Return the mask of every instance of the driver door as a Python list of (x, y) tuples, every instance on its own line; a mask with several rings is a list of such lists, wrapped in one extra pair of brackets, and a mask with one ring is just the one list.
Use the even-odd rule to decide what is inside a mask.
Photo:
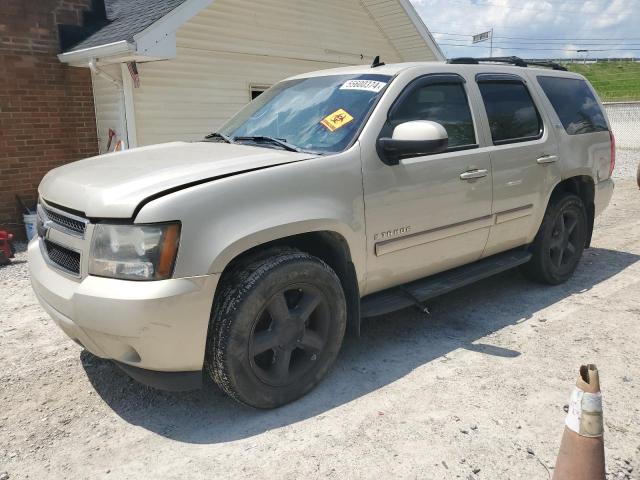
[(363, 161), (365, 212), (368, 257), (367, 294), (443, 271), (479, 259), (485, 247), (492, 222), (492, 184), (490, 158), (487, 149), (479, 147), (477, 130), (465, 80), (457, 74), (431, 74), (414, 79), (403, 91), (389, 110), (387, 121), (380, 134), (381, 137), (391, 137), (395, 125), (412, 120), (428, 120), (440, 123), (448, 131), (449, 147), (445, 152), (401, 160), (398, 165), (387, 165), (377, 154), (369, 154)]

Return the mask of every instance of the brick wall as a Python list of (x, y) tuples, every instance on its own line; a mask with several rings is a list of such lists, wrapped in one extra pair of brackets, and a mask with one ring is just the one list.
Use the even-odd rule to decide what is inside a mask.
[(82, 20), (81, 12), (89, 7), (90, 0), (0, 0), (0, 230), (5, 229), (24, 237), (21, 212), (15, 199), (17, 193), (29, 202), (35, 202), (37, 186), (46, 172), (55, 167), (85, 157), (95, 155), (98, 149), (90, 72), (87, 68), (70, 67), (60, 63), (57, 58), (59, 51), (57, 24), (79, 25)]

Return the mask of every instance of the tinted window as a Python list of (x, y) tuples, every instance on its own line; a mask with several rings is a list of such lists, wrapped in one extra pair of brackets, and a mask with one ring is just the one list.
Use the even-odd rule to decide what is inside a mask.
[(450, 148), (476, 144), (473, 122), (466, 94), (462, 83), (451, 83), (447, 84), (433, 84), (414, 88), (398, 105), (394, 106), (393, 115), (390, 120), (393, 125), (414, 120), (427, 120), (439, 123), (445, 128), (448, 134)]
[(525, 85), (519, 82), (488, 81), (478, 83), (484, 102), (494, 144), (500, 144), (531, 139), (539, 137), (542, 129), (541, 120), (530, 95)]
[(585, 81), (576, 79), (540, 76), (538, 81), (551, 103), (559, 118), (568, 134), (573, 135), (608, 130), (605, 118), (595, 97)]

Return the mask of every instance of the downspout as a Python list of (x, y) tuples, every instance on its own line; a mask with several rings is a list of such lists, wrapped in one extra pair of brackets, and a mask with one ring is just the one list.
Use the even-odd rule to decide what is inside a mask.
[(98, 67), (95, 58), (91, 58), (87, 65), (93, 74), (106, 80), (116, 87), (119, 93), (120, 98), (119, 107), (120, 119), (124, 121), (121, 126), (123, 130), (121, 137), (121, 140), (127, 139), (127, 141), (124, 146), (124, 150), (127, 148), (128, 138), (127, 123), (126, 113), (124, 93), (123, 83), (102, 70)]

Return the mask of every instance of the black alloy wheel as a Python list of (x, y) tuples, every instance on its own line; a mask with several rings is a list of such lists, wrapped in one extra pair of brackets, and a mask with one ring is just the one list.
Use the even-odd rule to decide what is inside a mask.
[(321, 291), (311, 285), (294, 285), (275, 294), (268, 302), (265, 309), (258, 315), (251, 337), (249, 349), (251, 366), (256, 376), (266, 383), (273, 386), (282, 386), (289, 385), (308, 373), (324, 350), (330, 323), (330, 311), (327, 304), (327, 299)]
[(584, 247), (584, 239), (577, 228), (579, 220), (577, 211), (571, 210), (566, 210), (559, 213), (555, 221), (549, 244), (549, 254), (552, 265), (557, 269), (560, 270), (571, 264), (575, 258), (576, 253), (581, 250), (581, 241)]
[(566, 193), (552, 197), (537, 234), (530, 248), (533, 255), (531, 260), (521, 268), (525, 276), (541, 283), (556, 285), (564, 282), (572, 276), (579, 263), (587, 240), (588, 226), (586, 210), (581, 198), (574, 194)]
[(290, 249), (268, 251), (241, 262), (224, 274), (214, 303), (207, 342), (205, 367), (213, 379), (229, 396), (245, 404), (258, 408), (274, 408), (290, 402), (304, 395), (323, 379), (334, 362), (341, 346), (346, 326), (346, 302), (341, 283), (335, 272), (323, 261), (308, 254)]

